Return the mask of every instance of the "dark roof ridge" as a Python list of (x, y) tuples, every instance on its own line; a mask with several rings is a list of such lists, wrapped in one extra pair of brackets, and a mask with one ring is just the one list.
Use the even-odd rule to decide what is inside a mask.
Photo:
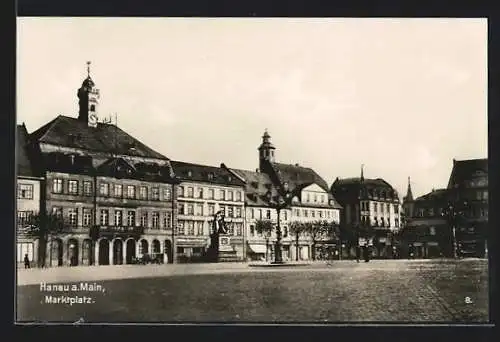
[(63, 115), (59, 115), (47, 123), (30, 134), (29, 135), (35, 140), (40, 140), (44, 138), (46, 134), (50, 131), (55, 123), (60, 117), (64, 117)]

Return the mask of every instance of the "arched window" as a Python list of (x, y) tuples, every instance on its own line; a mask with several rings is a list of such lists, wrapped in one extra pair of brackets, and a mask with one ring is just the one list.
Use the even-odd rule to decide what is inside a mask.
[(91, 112), (95, 112), (95, 105), (93, 104), (90, 105), (90, 110)]

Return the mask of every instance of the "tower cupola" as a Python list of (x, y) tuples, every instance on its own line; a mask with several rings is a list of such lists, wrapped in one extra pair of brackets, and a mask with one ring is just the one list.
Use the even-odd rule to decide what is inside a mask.
[(270, 162), (274, 162), (275, 160), (275, 152), (276, 148), (274, 146), (270, 141), (271, 137), (266, 129), (262, 137), (262, 142), (258, 149), (259, 153), (259, 165), (262, 172), (262, 166), (264, 161)]
[(99, 89), (96, 88), (95, 84), (90, 75), (90, 66), (91, 62), (89, 61), (87, 64), (87, 78), (83, 81), (81, 86), (77, 93), (79, 100), (79, 114), (78, 119), (85, 122), (92, 127), (96, 127), (98, 120), (98, 110), (100, 95)]

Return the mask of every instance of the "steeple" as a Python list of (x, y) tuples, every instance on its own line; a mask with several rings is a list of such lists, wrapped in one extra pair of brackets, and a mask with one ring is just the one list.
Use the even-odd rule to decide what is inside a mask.
[(79, 100), (79, 114), (78, 119), (85, 122), (92, 127), (96, 127), (98, 119), (98, 108), (100, 96), (99, 91), (96, 87), (90, 75), (90, 66), (91, 62), (89, 61), (85, 64), (87, 64), (87, 78), (83, 81), (81, 86), (77, 93)]
[(265, 161), (270, 162), (274, 162), (275, 160), (275, 149), (276, 149), (270, 141), (271, 137), (269, 134), (267, 129), (265, 129), (265, 131), (262, 137), (262, 142), (258, 149), (259, 153), (259, 167), (262, 172), (263, 170), (263, 165)]
[(362, 183), (364, 180), (364, 164), (361, 164), (361, 175), (360, 179)]
[(403, 199), (406, 201), (413, 201), (413, 198), (411, 186), (410, 177), (408, 177), (408, 185), (406, 197)]

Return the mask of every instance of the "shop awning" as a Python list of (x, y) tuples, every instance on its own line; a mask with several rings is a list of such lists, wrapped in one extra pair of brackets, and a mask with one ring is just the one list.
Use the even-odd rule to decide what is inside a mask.
[(250, 249), (253, 253), (260, 254), (265, 254), (266, 252), (266, 246), (261, 244), (249, 244)]

